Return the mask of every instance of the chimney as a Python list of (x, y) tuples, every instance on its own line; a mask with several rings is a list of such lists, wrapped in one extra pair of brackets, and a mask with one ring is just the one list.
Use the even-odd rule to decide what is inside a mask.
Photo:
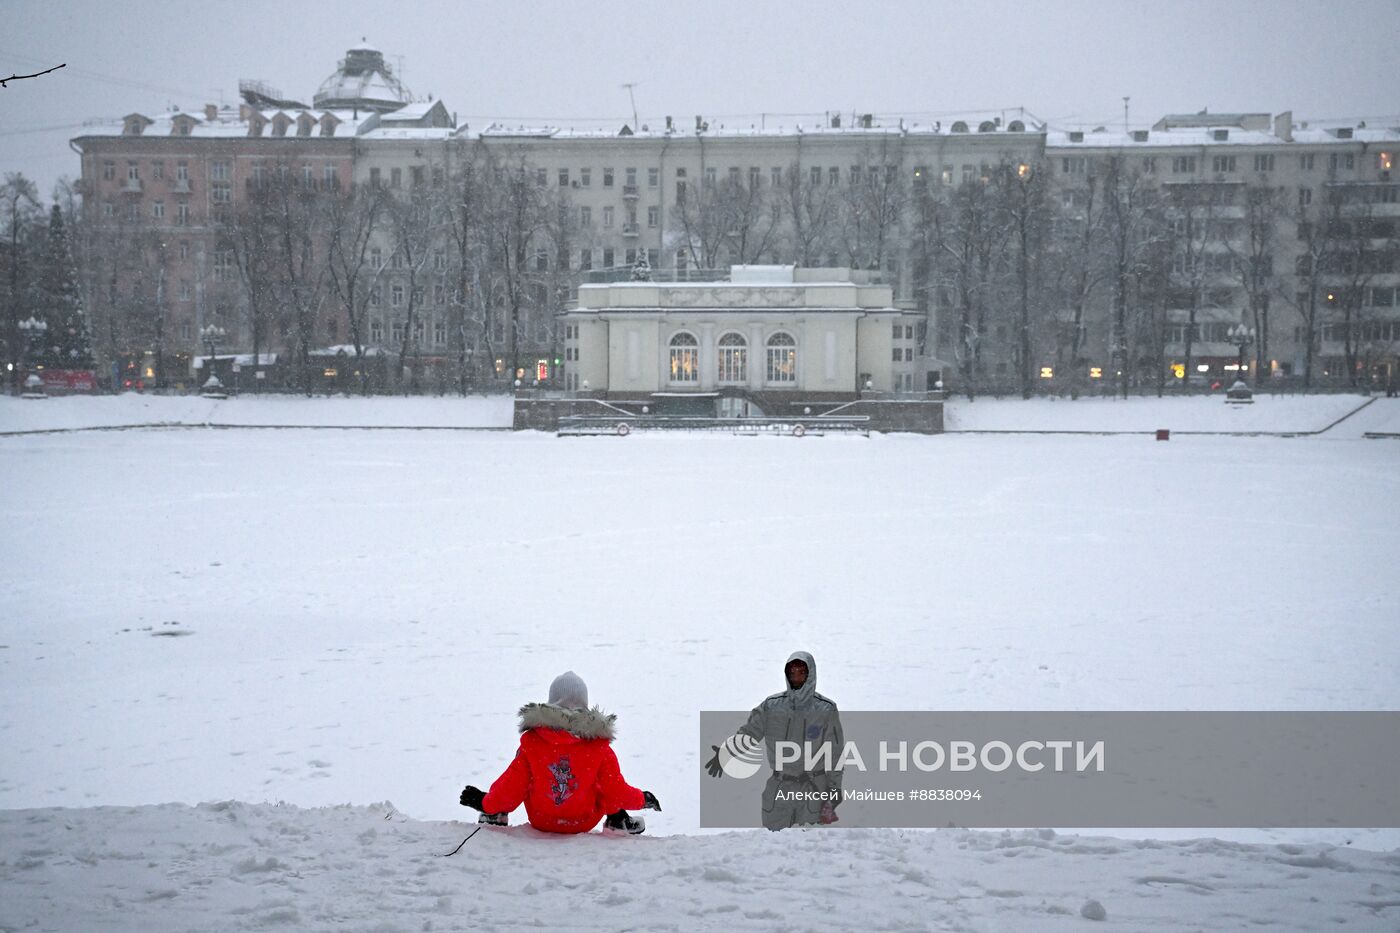
[(702, 127), (702, 119), (701, 115), (696, 115), (695, 120), (695, 127), (697, 132), (701, 131)]
[(1274, 118), (1274, 134), (1279, 138), (1285, 141), (1289, 142), (1293, 141), (1293, 128), (1292, 113), (1291, 110), (1280, 113)]
[(668, 115), (665, 118), (666, 126), (666, 130), (669, 134), (673, 129), (673, 123), (672, 116)]
[(205, 117), (206, 121), (212, 122), (217, 119), (218, 109), (217, 104), (207, 103), (204, 108)]
[(832, 115), (831, 120), (831, 128), (841, 128), (841, 117), (839, 113)]
[(868, 113), (862, 115), (861, 122), (862, 127), (868, 129), (872, 127), (873, 121), (873, 115)]

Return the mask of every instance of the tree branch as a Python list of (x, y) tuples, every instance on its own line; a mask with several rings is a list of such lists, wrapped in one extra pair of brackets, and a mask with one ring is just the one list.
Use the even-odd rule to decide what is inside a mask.
[(35, 78), (57, 70), (61, 68), (66, 67), (65, 63), (35, 74), (25, 75), (12, 74), (9, 78), (0, 79), (0, 87), (7, 87), (7, 81)]

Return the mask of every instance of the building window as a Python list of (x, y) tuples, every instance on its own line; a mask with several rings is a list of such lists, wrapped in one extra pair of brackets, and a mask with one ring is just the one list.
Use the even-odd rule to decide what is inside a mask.
[(188, 301), (192, 300), (192, 288), (191, 283), (187, 280), (181, 280), (179, 290), (179, 297), (181, 301)]
[(659, 249), (653, 248), (645, 250), (648, 258), (648, 264), (651, 268), (655, 269), (659, 267)]
[(708, 166), (705, 170), (704, 187), (713, 189), (717, 184), (717, 168)]
[(625, 266), (630, 267), (635, 266), (637, 253), (636, 248), (627, 248), (625, 251)]
[(215, 182), (211, 186), (211, 198), (214, 203), (219, 204), (226, 204), (231, 202), (231, 186), (226, 183)]
[(181, 260), (187, 260), (190, 255), (190, 245), (188, 241), (181, 240), (179, 244), (179, 255)]
[(648, 226), (655, 229), (659, 224), (659, 215), (660, 211), (659, 206), (651, 206), (647, 208)]
[(582, 205), (579, 209), (579, 223), (581, 227), (587, 228), (592, 226), (592, 214), (591, 207)]
[(381, 320), (372, 320), (370, 323), (370, 340), (371, 344), (379, 344), (383, 342), (383, 325)]
[(593, 252), (591, 248), (584, 248), (580, 250), (578, 267), (580, 271), (588, 271), (592, 270), (593, 266), (592, 258)]
[(303, 189), (310, 190), (315, 187), (314, 180), (314, 172), (312, 166), (308, 165), (302, 165), (302, 185)]
[(394, 283), (391, 288), (391, 306), (396, 307), (402, 306), (404, 298), (404, 288), (402, 284)]
[(579, 171), (579, 183), (580, 187), (587, 188), (591, 186), (591, 168), (581, 168)]
[(410, 166), (411, 178), (411, 184), (414, 189), (424, 187), (425, 179), (424, 166)]
[(814, 166), (809, 169), (810, 184), (815, 187), (821, 185), (822, 181), (822, 169), (818, 166)]
[(537, 248), (535, 252), (535, 263), (536, 271), (543, 272), (548, 271), (549, 266), (548, 257), (548, 248)]
[(699, 379), (699, 347), (697, 339), (689, 333), (681, 332), (671, 338), (669, 346), (670, 360), (670, 382), (675, 383), (696, 383)]
[(176, 225), (181, 226), (189, 225), (189, 207), (188, 203), (183, 201), (176, 204), (176, 212), (175, 221)]
[(1212, 157), (1212, 171), (1216, 173), (1233, 173), (1236, 168), (1236, 156), (1217, 155)]
[(444, 321), (439, 320), (434, 322), (433, 327), (433, 343), (438, 346), (446, 344), (447, 327)]
[(446, 253), (442, 250), (436, 250), (433, 254), (433, 266), (434, 270), (441, 271), (446, 268)]
[(382, 302), (382, 292), (380, 288), (376, 286), (369, 292), (369, 305), (372, 307), (379, 307)]
[(850, 167), (849, 174), (849, 181), (851, 186), (855, 186), (859, 184), (862, 178), (862, 167), (858, 165), (854, 165)]
[(1301, 171), (1310, 171), (1314, 170), (1315, 164), (1315, 154), (1301, 154), (1299, 157), (1299, 167)]
[(558, 183), (559, 187), (569, 187), (570, 178), (569, 177), (569, 168), (560, 168), (558, 171)]
[(770, 173), (771, 185), (776, 188), (782, 186), (783, 170), (781, 167), (773, 167)]
[(233, 278), (233, 252), (229, 249), (220, 249), (215, 252), (213, 271), (215, 281), (227, 281)]
[(629, 167), (625, 169), (625, 186), (629, 188), (635, 188), (637, 181), (637, 173), (635, 167)]
[(210, 181), (221, 181), (225, 182), (230, 180), (230, 163), (222, 160), (216, 160), (211, 163), (210, 168)]
[(163, 161), (154, 161), (152, 164), (152, 175), (153, 179), (159, 180), (164, 178), (164, 165)]
[(1178, 156), (1173, 158), (1172, 167), (1173, 174), (1194, 174), (1196, 170), (1196, 158), (1193, 156)]
[(1085, 157), (1064, 157), (1062, 160), (1062, 174), (1086, 174), (1087, 160)]
[(610, 167), (605, 167), (603, 170), (603, 187), (610, 188), (614, 186), (614, 170)]
[(614, 224), (614, 216), (615, 212), (613, 206), (604, 206), (602, 214), (602, 226), (605, 228), (611, 228)]
[(747, 343), (742, 335), (735, 333), (727, 333), (718, 340), (718, 371), (717, 378), (720, 383), (741, 384), (747, 381), (747, 369), (746, 365)]
[(369, 171), (369, 181), (371, 188), (376, 189), (381, 188), (381, 170), (377, 167), (372, 167)]
[(390, 254), (390, 268), (396, 270), (402, 269), (404, 261), (402, 254), (396, 251)]
[(615, 250), (610, 247), (605, 247), (603, 250), (603, 267), (609, 269), (613, 267), (615, 263)]
[(1355, 168), (1355, 157), (1353, 153), (1332, 153), (1329, 159), (1329, 163), (1331, 170), (1335, 171), (1339, 169), (1351, 171)]
[(1274, 169), (1274, 155), (1270, 154), (1259, 154), (1254, 156), (1254, 170), (1257, 172), (1272, 172)]
[(153, 202), (152, 207), (152, 214), (153, 218), (159, 220), (164, 217), (164, 202), (158, 200)]
[(400, 188), (402, 183), (402, 169), (399, 167), (392, 167), (390, 170), (390, 187), (396, 189)]
[(757, 188), (761, 182), (761, 171), (759, 167), (755, 166), (750, 166), (748, 173), (748, 184), (751, 189)]
[(1142, 167), (1144, 174), (1155, 174), (1156, 170), (1156, 161), (1155, 157), (1148, 156), (1143, 158), (1142, 163)]
[(1313, 191), (1309, 188), (1298, 188), (1298, 202), (1300, 207), (1306, 207), (1311, 204)]
[(139, 181), (139, 167), (137, 162), (128, 162), (128, 180), (133, 181)]
[(102, 171), (101, 175), (102, 179), (110, 181), (115, 179), (115, 161), (107, 160), (102, 162)]
[(901, 362), (903, 357), (903, 350), (899, 346), (892, 349), (892, 362)]
[(370, 249), (370, 264), (372, 269), (377, 270), (383, 268), (383, 258), (382, 249), (375, 247)]
[(828, 184), (831, 186), (838, 186), (840, 182), (840, 172), (839, 167), (832, 166), (828, 168), (827, 176), (828, 178)]
[(396, 321), (391, 324), (391, 340), (396, 344), (402, 343), (405, 330), (404, 323), (400, 321)]
[(433, 298), (435, 306), (443, 306), (446, 302), (446, 289), (444, 285), (440, 284), (436, 284), (433, 288)]
[(767, 382), (771, 384), (792, 384), (796, 382), (796, 341), (791, 335), (779, 332), (770, 337), (767, 342)]
[(659, 168), (651, 167), (648, 170), (648, 188), (659, 188), (660, 177)]

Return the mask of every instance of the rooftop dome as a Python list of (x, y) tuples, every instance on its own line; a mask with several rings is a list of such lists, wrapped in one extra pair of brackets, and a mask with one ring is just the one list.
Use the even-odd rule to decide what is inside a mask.
[(346, 57), (339, 62), (337, 71), (324, 81), (314, 97), (314, 106), (318, 109), (364, 109), (381, 112), (391, 112), (412, 101), (412, 94), (395, 75), (385, 61), (383, 53), (363, 40), (359, 46), (347, 50)]

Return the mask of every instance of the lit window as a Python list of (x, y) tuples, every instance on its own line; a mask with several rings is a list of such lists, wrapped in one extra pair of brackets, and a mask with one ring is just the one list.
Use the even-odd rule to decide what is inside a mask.
[(718, 382), (723, 383), (743, 383), (747, 380), (746, 361), (747, 343), (742, 335), (735, 333), (727, 333), (718, 340)]
[(670, 381), (674, 383), (696, 383), (699, 378), (699, 347), (697, 339), (689, 333), (682, 332), (676, 334), (669, 343), (670, 359)]
[(1053, 367), (1046, 366), (1040, 368), (1040, 378), (1045, 379), (1052, 379), (1054, 374)]
[(767, 382), (779, 384), (792, 384), (796, 382), (796, 341), (791, 335), (779, 332), (767, 340)]

